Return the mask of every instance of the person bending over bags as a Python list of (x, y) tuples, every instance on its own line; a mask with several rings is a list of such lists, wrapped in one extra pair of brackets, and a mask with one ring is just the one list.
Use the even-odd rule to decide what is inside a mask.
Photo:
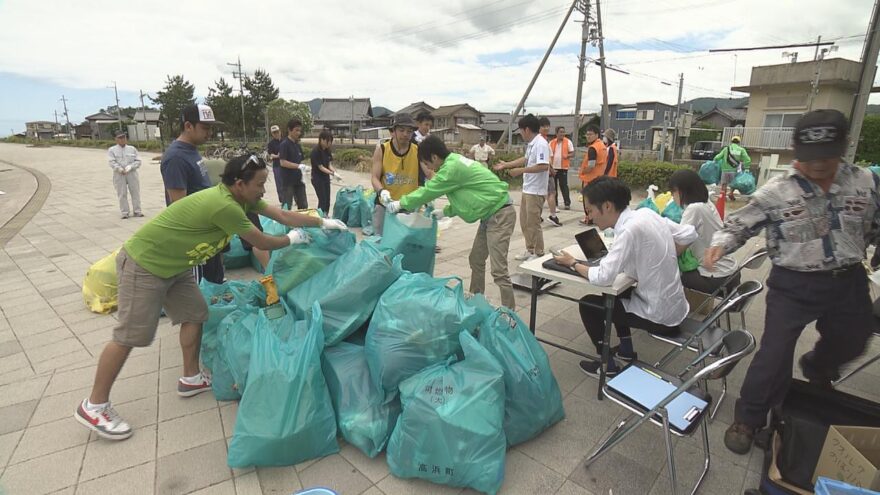
[(485, 293), (485, 280), (486, 258), (490, 259), (491, 275), (500, 289), (502, 305), (515, 310), (515, 301), (507, 263), (510, 240), (516, 223), (516, 213), (508, 192), (508, 185), (480, 163), (456, 153), (451, 153), (439, 137), (431, 135), (422, 141), (418, 149), (418, 158), (421, 163), (436, 170), (436, 174), (421, 187), (401, 197), (399, 201), (389, 201), (385, 206), (389, 212), (396, 213), (402, 210), (414, 210), (445, 194), (450, 202), (443, 210), (435, 210), (433, 214), (437, 219), (447, 216), (458, 216), (468, 223), (481, 222), (468, 259), (472, 271), (470, 293)]
[(344, 230), (348, 228), (340, 221), (317, 218), (283, 210), (262, 200), (268, 175), (267, 165), (263, 160), (252, 155), (235, 158), (227, 163), (220, 184), (184, 197), (173, 203), (133, 234), (119, 252), (116, 262), (118, 281), (118, 323), (113, 330), (112, 339), (105, 347), (99, 359), (91, 395), (78, 405), (73, 418), (103, 438), (120, 441), (131, 436), (133, 430), (112, 407), (109, 398), (111, 388), (133, 347), (148, 347), (155, 337), (161, 310), (164, 309), (175, 325), (180, 324), (179, 338), (183, 355), (183, 375), (177, 383), (178, 396), (191, 397), (210, 389), (210, 380), (199, 370), (199, 351), (202, 327), (208, 316), (208, 308), (195, 280), (192, 269), (221, 251), (236, 234), (257, 248), (268, 251), (311, 241), (303, 229), (294, 229), (284, 236), (268, 236), (254, 226), (245, 214), (258, 213), (291, 227), (309, 226)]

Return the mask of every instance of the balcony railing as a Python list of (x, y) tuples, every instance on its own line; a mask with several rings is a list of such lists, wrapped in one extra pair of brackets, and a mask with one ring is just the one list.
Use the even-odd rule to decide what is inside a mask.
[(792, 139), (794, 128), (790, 127), (781, 127), (777, 128), (765, 127), (726, 127), (723, 132), (722, 143), (729, 143), (733, 136), (740, 136), (741, 140), (741, 145), (748, 149), (781, 150), (785, 150), (792, 149)]

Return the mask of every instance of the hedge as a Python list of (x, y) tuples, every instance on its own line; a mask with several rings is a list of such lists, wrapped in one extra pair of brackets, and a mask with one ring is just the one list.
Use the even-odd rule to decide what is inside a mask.
[(658, 186), (661, 191), (667, 190), (670, 177), (675, 171), (691, 168), (686, 165), (678, 165), (666, 162), (619, 162), (618, 169), (618, 177), (634, 191), (642, 190), (653, 184)]

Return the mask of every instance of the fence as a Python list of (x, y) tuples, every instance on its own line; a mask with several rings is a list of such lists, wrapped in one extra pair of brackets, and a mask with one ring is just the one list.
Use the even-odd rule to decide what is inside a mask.
[(740, 136), (741, 140), (740, 144), (746, 148), (773, 150), (785, 150), (792, 149), (792, 139), (795, 128), (789, 127), (772, 128), (768, 127), (728, 127), (724, 129), (722, 140), (723, 143), (729, 143), (732, 137), (736, 136)]

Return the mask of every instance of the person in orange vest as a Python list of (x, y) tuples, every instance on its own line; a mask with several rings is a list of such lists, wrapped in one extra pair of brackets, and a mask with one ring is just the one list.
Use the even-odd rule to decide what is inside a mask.
[[(570, 210), (571, 202), (567, 176), (571, 157), (574, 151), (574, 147), (572, 142), (566, 135), (565, 127), (560, 126), (556, 128), (556, 137), (549, 142), (551, 153), (551, 165), (555, 172), (555, 182), (557, 191), (561, 191), (565, 210)], [(558, 205), (558, 193), (556, 199)]]
[(616, 133), (613, 129), (607, 128), (603, 134), (603, 141), (606, 146), (607, 152), (607, 166), (605, 174), (612, 177), (618, 177), (619, 148), (619, 144), (615, 141), (616, 137)]
[[(579, 176), (582, 182), (582, 187), (586, 187), (590, 183), (600, 177), (604, 176), (609, 168), (607, 161), (608, 156), (607, 149), (603, 141), (599, 137), (599, 128), (594, 125), (589, 125), (585, 135), (588, 148), (580, 167)], [(585, 205), (584, 208), (585, 218), (579, 222), (584, 225), (589, 225), (590, 221)], [(616, 167), (615, 172), (614, 176), (616, 176)]]

